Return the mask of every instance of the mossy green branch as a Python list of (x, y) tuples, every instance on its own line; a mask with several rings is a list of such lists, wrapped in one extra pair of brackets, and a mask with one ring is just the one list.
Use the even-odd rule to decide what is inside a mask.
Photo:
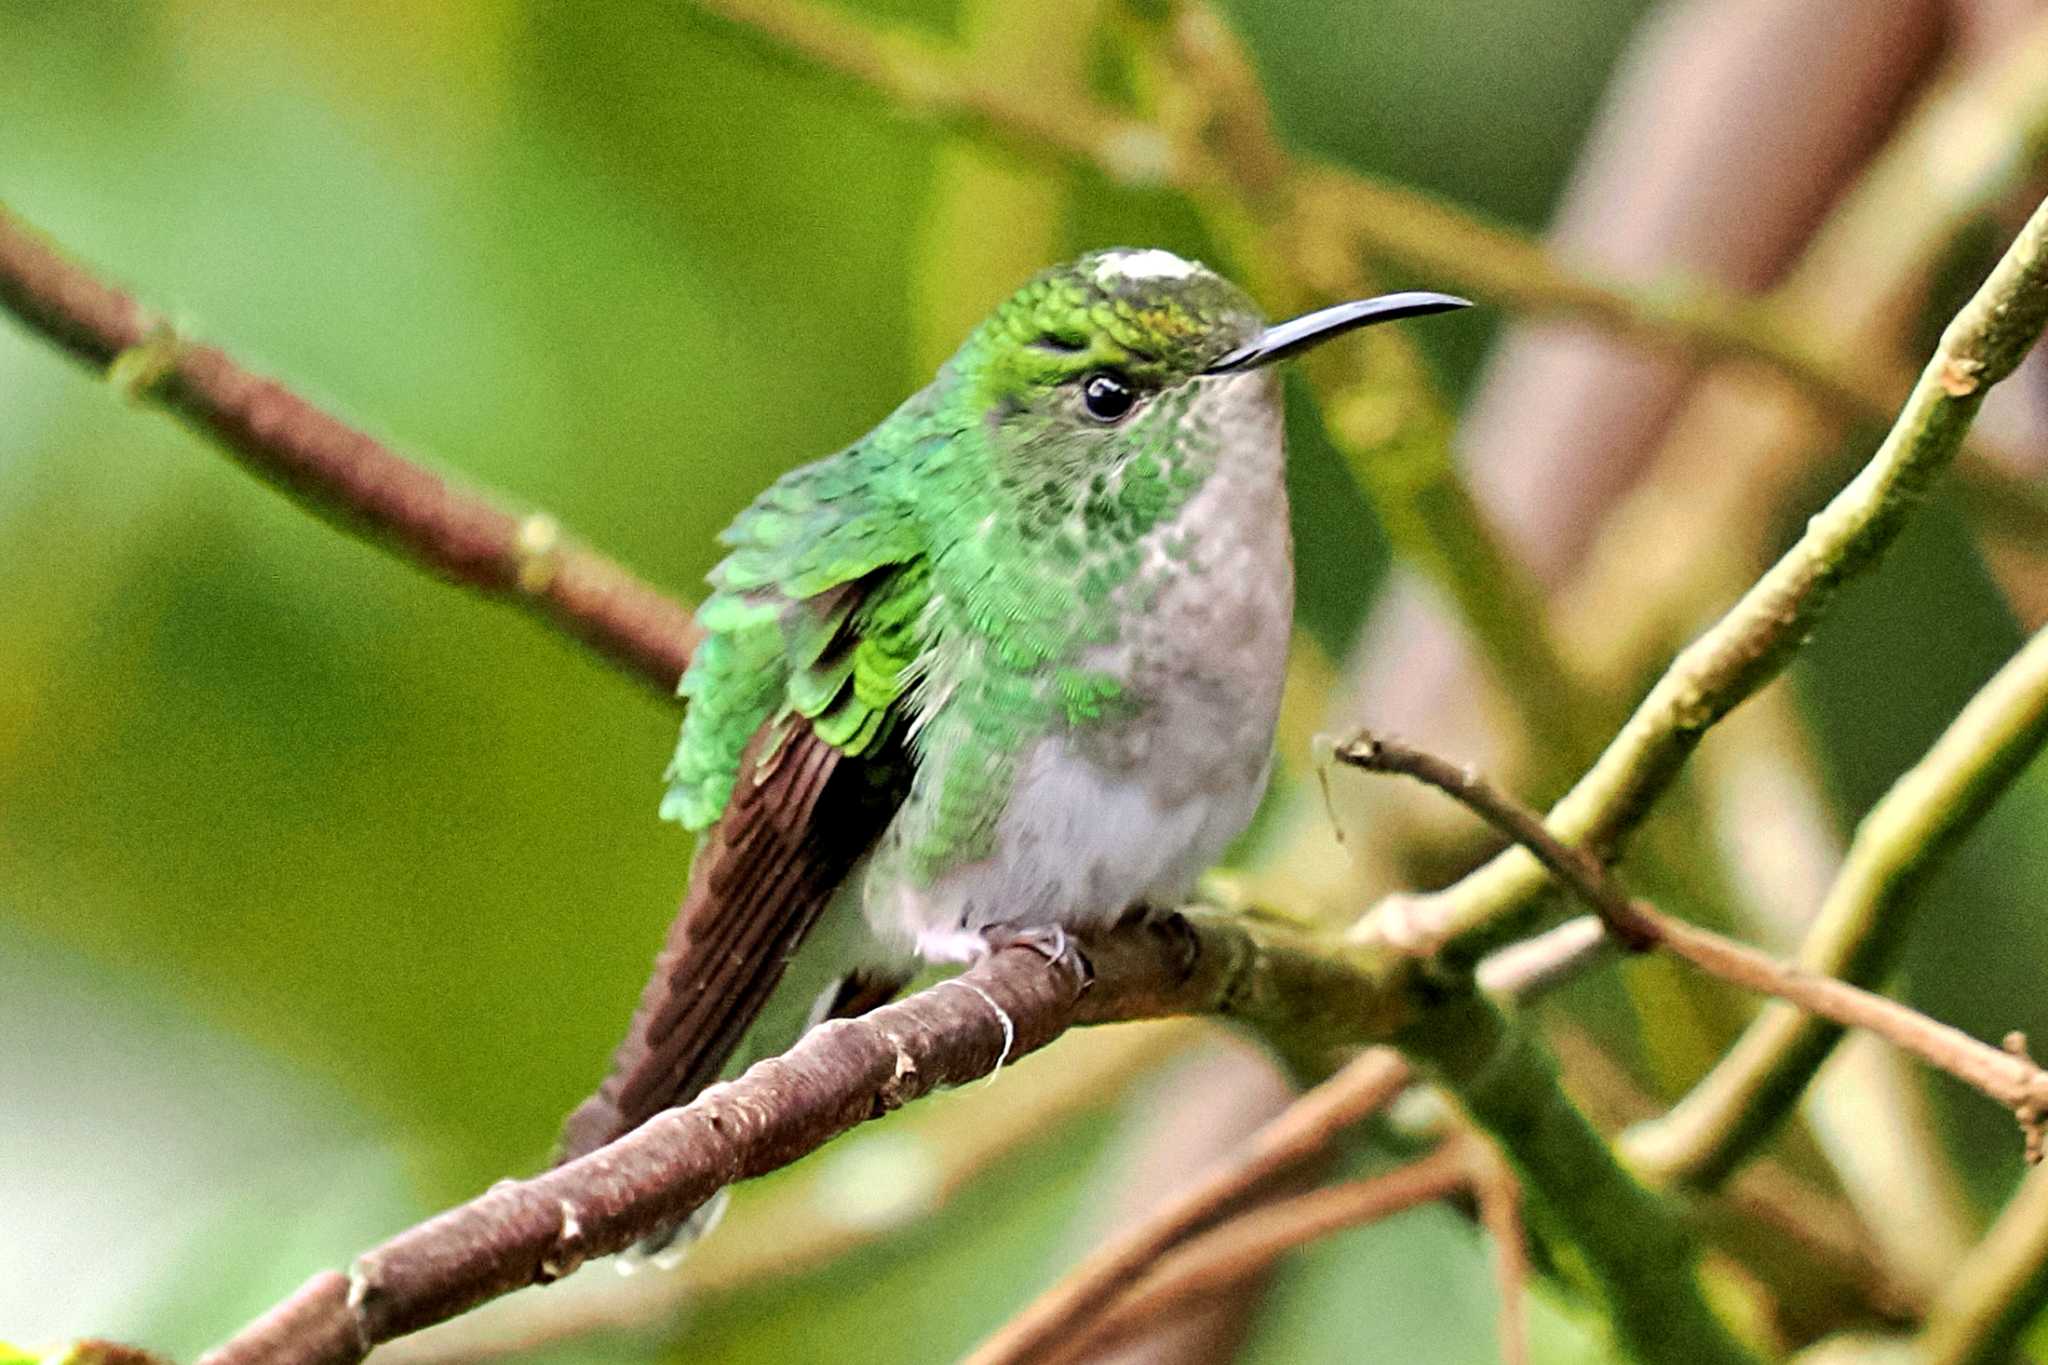
[(1647, 1365), (1753, 1365), (1757, 1358), (1733, 1336), (1709, 1305), (1699, 1277), (1699, 1249), (1671, 1207), (1624, 1170), (1608, 1144), (1562, 1091), (1554, 1061), (1533, 1034), (1482, 996), (1473, 994), (1434, 1008), (1397, 1038), (1400, 1047), (1451, 1090), (1473, 1121), (1497, 1141), (1522, 1181), (1530, 1224), (1576, 1260), (1563, 1268), (1600, 1302), (1624, 1357)]
[[(2011, 372), (2048, 322), (2048, 204), (2037, 209), (1973, 299), (1952, 321), (1889, 434), (1860, 473), (1810, 522), (1804, 534), (1737, 603), (1673, 662), (1588, 773), (1551, 811), (1546, 824), (1559, 838), (1608, 855), (1667, 789), (1706, 730), (1780, 672), (1829, 608), (1839, 587), (1889, 546), (1937, 476), (1951, 464), (1988, 389)], [(1525, 931), (1548, 880), (1534, 857), (1515, 847), (1451, 887), (1407, 903), (1401, 912), (1411, 938), (1419, 927), (1455, 962), (1466, 962)], [(1375, 937), (1370, 915), (1357, 932)]]
[[(1970, 702), (1922, 760), (1904, 775), (1866, 816), (1800, 950), (1798, 964), (1816, 974), (1874, 987), (1891, 972), (1912, 922), (1917, 894), (1927, 880), (2048, 742), (2048, 631), (2041, 632), (2019, 651)], [(1711, 1188), (1747, 1159), (1782, 1121), (1841, 1035), (1841, 1029), (1776, 1001), (1765, 1009), (1721, 1062), (1667, 1116), (1632, 1133), (1629, 1148), (1637, 1168), (1658, 1179)]]

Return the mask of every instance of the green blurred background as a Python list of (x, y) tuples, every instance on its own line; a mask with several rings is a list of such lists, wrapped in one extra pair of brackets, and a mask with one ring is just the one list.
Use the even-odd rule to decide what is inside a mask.
[[(190, 1356), (316, 1269), (544, 1157), (558, 1120), (602, 1068), (684, 875), (687, 842), (653, 816), (675, 708), (524, 620), (447, 589), (310, 519), (159, 416), (135, 410), (14, 327), (0, 325), (0, 1339), (103, 1333)], [(679, 5), (580, 0), (267, 6), (219, 0), (0, 0), (0, 199), (181, 323), (411, 451), (560, 518), (658, 583), (693, 594), (720, 526), (773, 475), (857, 436), (921, 381), (968, 320), (1039, 264), (1114, 241), (1214, 253), (1173, 198), (974, 154), (836, 82), (780, 65)], [(1267, 74), (1290, 142), (1540, 227), (1643, 0), (1370, 0), (1243, 3), (1229, 8)], [(1051, 1134), (913, 1229), (828, 1270), (705, 1303), (685, 1338), (690, 1359), (947, 1360), (1067, 1259), (1118, 1097), (1099, 1115)], [(1846, 813), (1862, 806), (2015, 639), (1954, 520), (1938, 518), (1824, 641), (1814, 700)], [(1288, 1272), (1258, 1338), (1259, 1360), (1329, 1359), (1371, 1340), (1390, 1360), (1468, 1361), (1488, 1350), (1492, 1298), (1482, 1249), (1448, 1213), (1334, 1239)], [(1331, 646), (1345, 642), (1385, 568), (1369, 515), (1308, 419), (1296, 425), (1304, 621)], [(1872, 671), (1905, 632), (1938, 628), (1949, 646), (1921, 689), (1890, 689), (1883, 725), (1860, 719)], [(2016, 984), (1979, 964), (1928, 977), (1949, 1017), (2009, 1025)], [(1468, 381), (1493, 320), (1477, 316), (1417, 333), (1455, 386)], [(974, 18), (939, 0), (877, 0), (875, 15), (972, 40)], [(551, 1348), (552, 1359), (646, 1358), (659, 1332)], [(2039, 830), (2039, 799), (1993, 832), (2015, 847)]]

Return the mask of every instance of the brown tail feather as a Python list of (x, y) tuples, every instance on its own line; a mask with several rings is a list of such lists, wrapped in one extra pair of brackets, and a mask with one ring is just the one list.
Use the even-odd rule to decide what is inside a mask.
[(900, 789), (875, 782), (875, 759), (849, 759), (801, 724), (756, 771), (754, 754), (768, 741), (757, 735), (742, 766), (742, 778), (724, 815), (700, 843), (685, 898), (605, 1082), (566, 1119), (556, 1158), (558, 1164), (592, 1152), (669, 1107), (687, 1102), (716, 1078), (781, 979), (788, 961), (900, 801)]

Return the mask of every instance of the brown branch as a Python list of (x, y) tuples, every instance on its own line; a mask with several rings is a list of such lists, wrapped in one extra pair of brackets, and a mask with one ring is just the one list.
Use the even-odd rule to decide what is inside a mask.
[(620, 668), (671, 695), (700, 634), (686, 607), (609, 559), (573, 540), (546, 514), (519, 515), (396, 452), (272, 380), (253, 374), (216, 347), (184, 341), (129, 295), (102, 282), (0, 207), (0, 306), (33, 332), (118, 385), (132, 400), (161, 406), (222, 447), (251, 472), (314, 512), (435, 575), (516, 606), (590, 647)]
[(1277, 1179), (1325, 1149), (1335, 1136), (1389, 1103), (1410, 1082), (1412, 1071), (1394, 1050), (1376, 1047), (1360, 1055), (1335, 1076), (1302, 1097), (1252, 1137), (1241, 1154), (1078, 1263), (967, 1358), (966, 1365), (1012, 1365), (1043, 1360), (1060, 1342), (1072, 1340), (1085, 1323), (1122, 1293), (1167, 1252)]
[(1633, 946), (1667, 951), (1711, 975), (1758, 994), (1779, 998), (1838, 1025), (1871, 1032), (1971, 1086), (2014, 1112), (2026, 1135), (2029, 1159), (2040, 1159), (2048, 1100), (2048, 1075), (2026, 1055), (2023, 1037), (2009, 1034), (2004, 1049), (1993, 1047), (1894, 1000), (1778, 960), (1757, 949), (1667, 915), (1628, 895), (1612, 872), (1591, 855), (1556, 838), (1533, 811), (1469, 771), (1395, 740), (1363, 734), (1334, 749), (1337, 760), (1365, 770), (1412, 777), (1445, 792), (1529, 851), (1555, 877), (1594, 908), (1611, 933), (1629, 935)]
[[(1396, 1050), (1380, 1047), (1363, 1052), (1335, 1076), (1312, 1089), (1258, 1132), (1236, 1157), (1071, 1268), (965, 1359), (964, 1365), (1014, 1365), (1039, 1360), (1059, 1342), (1090, 1334), (1095, 1315), (1122, 1316), (1117, 1297), (1154, 1272), (1160, 1261), (1273, 1182), (1324, 1152), (1339, 1136), (1385, 1106), (1414, 1079), (1413, 1070)], [(1522, 1003), (1588, 965), (1605, 944), (1598, 920), (1575, 920), (1486, 960), (1481, 975), (1487, 989)], [(1519, 1229), (1519, 1195), (1510, 1172), (1497, 1161), (1474, 1186), (1482, 1196), (1506, 1197), (1511, 1207), (1489, 1207), (1486, 1197), (1480, 1199), (1482, 1221), (1500, 1244), (1496, 1266), (1505, 1298), (1508, 1285), (1527, 1281), (1527, 1257), (1518, 1231), (1506, 1241), (1510, 1220)], [(1502, 1343), (1519, 1339), (1519, 1295), (1502, 1304)]]
[(1502, 1365), (1530, 1365), (1524, 1302), (1530, 1269), (1526, 1233), (1522, 1217), (1520, 1188), (1504, 1158), (1488, 1144), (1475, 1139), (1468, 1145), (1468, 1175), (1481, 1223), (1493, 1241), (1493, 1265), (1499, 1301), (1497, 1311), (1497, 1342)]
[[(966, 1358), (966, 1365), (1011, 1365), (1038, 1360), (1059, 1342), (1090, 1334), (1089, 1322), (1099, 1314), (1122, 1316), (1116, 1299), (1178, 1247), (1184, 1247), (1203, 1227), (1229, 1215), (1251, 1195), (1328, 1148), (1338, 1136), (1380, 1108), (1415, 1078), (1411, 1066), (1393, 1049), (1375, 1048), (1363, 1053), (1335, 1076), (1307, 1093), (1253, 1137), (1239, 1156), (1074, 1266)], [(1480, 979), (1486, 990), (1523, 1004), (1591, 964), (1609, 945), (1597, 917), (1571, 920), (1538, 937), (1495, 953), (1480, 966)], [(1505, 1165), (1494, 1171), (1513, 1207), (1489, 1207), (1481, 1198), (1482, 1221), (1499, 1243), (1496, 1266), (1503, 1291), (1501, 1329), (1505, 1352), (1520, 1336), (1520, 1296), (1508, 1299), (1508, 1285), (1527, 1281), (1526, 1249), (1517, 1233), (1511, 1245), (1506, 1238), (1511, 1218), (1519, 1228), (1519, 1194)], [(1501, 1197), (1504, 1190), (1475, 1181), (1479, 1194)]]
[[(2024, 645), (1968, 703), (1933, 746), (1860, 821), (1856, 835), (1806, 932), (1798, 957), (1801, 965), (1815, 972), (1873, 986), (1885, 980), (1900, 954), (1927, 879), (1978, 824), (2048, 743), (2048, 630)], [(1659, 1121), (1631, 1136), (1632, 1148), (1645, 1167), (1697, 1187), (1709, 1186), (1735, 1167), (1776, 1128), (1832, 1050), (1839, 1032), (1795, 1010), (1774, 1005), (1762, 1012), (1710, 1073)]]
[(415, 1227), (360, 1257), (347, 1277), (328, 1271), (204, 1360), (203, 1365), (348, 1365), (377, 1345), (521, 1287), (560, 1278), (589, 1258), (617, 1252), (687, 1213), (726, 1185), (788, 1165), (835, 1136), (939, 1087), (978, 1079), (1078, 1024), (1195, 1013), (1231, 1014), (1312, 1047), (1383, 1034), (1408, 1005), (1358, 960), (1311, 950), (1273, 931), (1253, 931), (1236, 918), (1178, 917), (1126, 924), (1086, 942), (1087, 961), (1050, 962), (1026, 947), (999, 952), (963, 975), (861, 1017), (821, 1025), (789, 1052), (658, 1117), (601, 1150), (527, 1181), (504, 1181), (478, 1198)]
[[(378, 1365), (458, 1365), (526, 1353), (598, 1333), (650, 1330), (707, 1298), (792, 1280), (900, 1233), (906, 1224), (892, 1220), (846, 1220), (818, 1217), (819, 1202), (829, 1200), (838, 1177), (827, 1167), (813, 1169), (801, 1178), (780, 1180), (745, 1205), (745, 1237), (710, 1239), (693, 1247), (681, 1265), (657, 1275), (576, 1275), (543, 1295), (511, 1295), (455, 1319), (378, 1348)], [(1186, 1020), (1068, 1035), (1056, 1066), (1039, 1068), (996, 1087), (969, 1086), (956, 1093), (943, 1108), (927, 1107), (910, 1118), (909, 1133), (939, 1165), (919, 1187), (919, 1217), (930, 1217), (947, 1208), (975, 1183), (1006, 1167), (1020, 1149), (1116, 1103), (1140, 1073), (1150, 1073), (1213, 1038), (1213, 1030)]]
[(1426, 1157), (1376, 1176), (1321, 1188), (1248, 1212), (1174, 1249), (1089, 1326), (1029, 1357), (1034, 1365), (1063, 1365), (1094, 1356), (1142, 1332), (1161, 1315), (1264, 1270), (1287, 1253), (1333, 1233), (1368, 1224), (1460, 1191), (1468, 1185), (1472, 1171), (1465, 1141), (1453, 1137)]
[(1530, 851), (1558, 879), (1581, 893), (1612, 937), (1632, 951), (1644, 951), (1658, 943), (1658, 933), (1639, 906), (1614, 883), (1598, 859), (1584, 848), (1568, 845), (1550, 835), (1537, 812), (1506, 797), (1469, 766), (1458, 765), (1397, 740), (1362, 732), (1332, 751), (1337, 761), (1365, 770), (1406, 775), (1445, 792)]

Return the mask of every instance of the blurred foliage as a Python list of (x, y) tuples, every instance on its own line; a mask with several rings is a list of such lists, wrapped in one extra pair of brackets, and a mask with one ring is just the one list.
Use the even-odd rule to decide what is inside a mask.
[[(26, 1342), (110, 1334), (188, 1357), (297, 1281), (434, 1208), (534, 1166), (608, 1054), (682, 880), (687, 844), (652, 816), (676, 712), (527, 622), (444, 589), (299, 513), (170, 424), (134, 411), (16, 330), (0, 326), (0, 1038), (0, 1336)], [(552, 512), (655, 580), (689, 592), (714, 557), (713, 533), (770, 477), (856, 437), (918, 384), (967, 319), (1038, 263), (1116, 241), (1210, 251), (1185, 204), (954, 144), (831, 82), (768, 63), (677, 6), (561, 0), (254, 6), (219, 0), (0, 0), (0, 198), (186, 324), (411, 450)], [(1233, 7), (1294, 144), (1536, 226), (1546, 214), (1615, 57), (1648, 0), (1242, 4)], [(849, 1260), (703, 1305), (687, 1339), (720, 1359), (944, 1360), (993, 1324), (1067, 1257), (1106, 1130), (1097, 1120), (1045, 1137), (935, 1216)], [(1846, 822), (1918, 751), (2017, 638), (1964, 533), (1944, 513), (1855, 591), (1800, 673)], [(1436, 1210), (1325, 1243), (1285, 1273), (1254, 1357), (1471, 1361), (1487, 1349), (1493, 1296), (1482, 1250), (1461, 1222)], [(1974, 915), (1971, 934), (1921, 934), (1910, 968), (1914, 999), (1980, 1034), (2012, 1027), (2048, 937), (2023, 888), (2044, 884), (2041, 781), (2007, 801), (1930, 900)], [(1293, 406), (1303, 620), (1333, 651), (1345, 643), (1385, 569), (1369, 513), (1299, 402)], [(1987, 1198), (2011, 1176), (2005, 1120), (1977, 1105), (1955, 1110), (1957, 1148)], [(1416, 335), (1462, 391), (1488, 337), (1484, 321), (1461, 319)], [(872, 12), (973, 40), (992, 11), (925, 0), (871, 0)], [(1017, 38), (1082, 73), (1087, 57), (1056, 22)], [(645, 1340), (596, 1340), (549, 1352), (561, 1359), (643, 1358)], [(1544, 1356), (1573, 1359), (1584, 1343), (1562, 1319), (1540, 1321)]]

